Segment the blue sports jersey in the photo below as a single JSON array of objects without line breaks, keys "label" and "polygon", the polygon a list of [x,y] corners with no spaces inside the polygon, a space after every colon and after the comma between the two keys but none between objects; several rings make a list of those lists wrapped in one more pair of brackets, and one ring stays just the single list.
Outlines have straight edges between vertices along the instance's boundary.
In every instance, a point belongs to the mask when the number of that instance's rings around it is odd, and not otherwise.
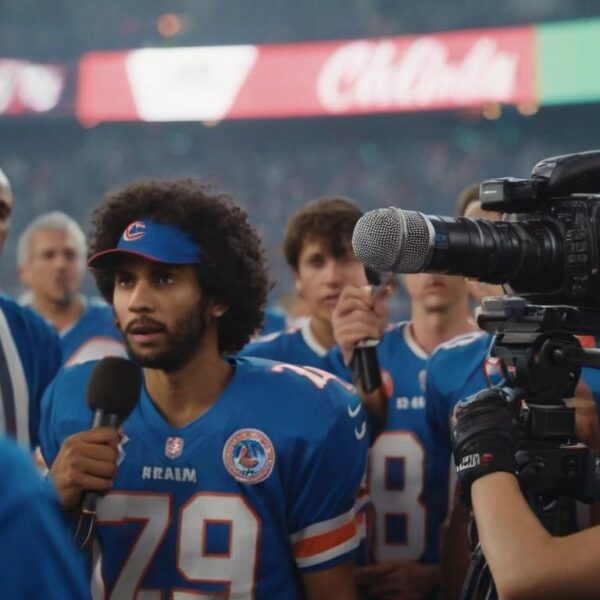
[{"label": "blue sports jersey", "polygon": [[60,332],[60,337],[64,364],[71,365],[108,356],[127,356],[122,336],[116,327],[114,321],[113,309],[99,298],[82,298],[84,309],[80,318],[70,327]]},{"label": "blue sports jersey", "polygon": [[450,424],[454,408],[459,401],[492,385],[500,384],[503,379],[499,359],[489,357],[489,350],[494,336],[482,331],[478,331],[459,336],[439,346],[428,361],[426,371],[426,396],[427,418],[432,434],[432,455],[440,480],[444,481],[448,494],[443,497],[448,501],[454,494],[455,473],[452,459],[452,448]]},{"label": "blue sports jersey", "polygon": [[[430,564],[438,562],[438,530],[445,517],[447,482],[440,474],[430,452],[433,442],[426,416],[424,390],[425,367],[427,356],[411,338],[408,323],[400,323],[390,328],[377,346],[377,353],[385,387],[389,396],[388,409],[385,429],[376,439],[369,452],[368,487],[375,510],[374,554],[376,561],[411,559]],[[341,353],[338,349],[328,355],[329,368],[340,376],[344,369]]]},{"label": "blue sports jersey", "polygon": [[454,408],[459,401],[488,387],[500,383],[502,376],[499,361],[487,356],[494,336],[481,331],[477,331],[459,336],[441,345],[436,349],[427,363],[426,376],[426,402],[428,419],[435,433],[436,445],[445,452],[449,461],[452,448],[451,443],[450,421]]},{"label": "blue sports jersey", "polygon": [[[441,477],[445,476],[449,488],[454,486],[456,479],[452,458],[451,419],[456,404],[463,399],[491,386],[501,384],[503,378],[499,359],[489,356],[493,335],[480,331],[459,336],[438,347],[428,362],[426,372],[426,396],[427,416],[433,435],[434,444],[431,448]],[[585,368],[582,372],[582,378],[590,388],[600,412],[600,370]],[[582,511],[578,518],[582,519],[581,524],[585,523],[586,515]]]},{"label": "blue sports jersey", "polygon": [[45,389],[55,376],[61,364],[61,353],[59,340],[55,332],[44,320],[31,310],[4,296],[0,296],[0,432],[4,432],[26,446],[34,447],[38,445],[38,434],[41,398]]},{"label": "blue sports jersey", "polygon": [[[493,335],[480,331],[459,336],[438,347],[431,357],[427,365],[426,387],[427,413],[430,424],[433,429],[440,460],[450,461],[452,449],[451,440],[450,421],[456,404],[461,400],[493,385],[499,385],[503,380],[499,359],[489,356]],[[582,379],[590,387],[600,411],[600,370],[585,368],[582,371]]]},{"label": "blue sports jersey", "polygon": [[[250,358],[235,358],[235,373],[222,395],[209,410],[187,426],[178,429],[167,424],[144,389],[138,405],[123,426],[124,436],[113,490],[98,502],[98,541],[102,552],[94,570],[93,585],[96,597],[130,599],[143,590],[169,590],[203,597],[222,594],[231,599],[249,598],[286,600],[303,598],[300,572],[327,568],[351,557],[357,544],[354,502],[365,468],[367,444],[365,417],[359,398],[347,384],[323,371]],[[72,433],[89,428],[92,416],[85,403],[86,386],[95,363],[87,363],[62,370],[47,392],[43,403],[42,452],[50,465],[55,458],[61,443]]]},{"label": "blue sports jersey", "polygon": [[299,327],[294,327],[269,335],[261,337],[245,346],[240,353],[241,356],[253,356],[292,364],[310,366],[326,370],[331,370],[326,358],[327,349],[321,346],[314,337],[310,328],[310,322],[306,321]]},{"label": "blue sports jersey", "polygon": [[[241,352],[241,356],[253,356],[297,365],[314,367],[332,372],[340,371],[341,379],[348,379],[343,362],[341,369],[335,358],[332,363],[326,349],[317,342],[311,331],[308,319],[300,327],[296,327],[267,336],[262,337],[248,344]],[[364,481],[356,501],[355,507],[359,536],[359,546],[356,554],[357,564],[365,565],[370,563],[371,547],[370,541],[372,530],[372,506],[367,489],[367,483]]]},{"label": "blue sports jersey", "polygon": [[50,600],[80,599],[85,600],[89,595],[77,553],[66,529],[64,520],[52,487],[43,482],[35,471],[30,457],[8,440],[0,438],[0,470],[2,474],[0,481],[0,594],[4,599],[36,600],[42,598]]}]

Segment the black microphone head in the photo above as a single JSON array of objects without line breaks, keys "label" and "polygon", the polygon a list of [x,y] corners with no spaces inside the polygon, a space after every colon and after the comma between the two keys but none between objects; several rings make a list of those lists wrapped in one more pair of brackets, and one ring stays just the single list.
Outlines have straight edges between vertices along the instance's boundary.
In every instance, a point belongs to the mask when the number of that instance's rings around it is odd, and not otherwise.
[{"label": "black microphone head", "polygon": [[124,358],[116,357],[105,357],[96,364],[89,379],[87,390],[87,402],[92,411],[101,410],[106,413],[118,415],[121,421],[127,418],[137,403],[141,387],[141,372],[139,366]]},{"label": "black microphone head", "polygon": [[380,272],[393,271],[401,273],[416,273],[424,271],[429,263],[434,246],[434,230],[428,218],[419,212],[407,211],[391,207],[367,212],[358,221],[353,232],[352,243],[355,254],[366,266]]}]

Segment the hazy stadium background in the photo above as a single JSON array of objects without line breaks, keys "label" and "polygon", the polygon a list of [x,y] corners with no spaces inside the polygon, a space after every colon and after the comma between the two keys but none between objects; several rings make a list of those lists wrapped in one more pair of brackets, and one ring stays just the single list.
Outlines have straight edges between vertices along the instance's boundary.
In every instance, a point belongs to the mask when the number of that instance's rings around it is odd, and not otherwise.
[{"label": "hazy stadium background", "polygon": [[[11,180],[17,201],[11,237],[0,263],[1,290],[16,295],[20,290],[14,262],[17,235],[37,213],[60,208],[78,219],[88,232],[90,210],[108,190],[142,177],[207,177],[234,195],[249,212],[268,248],[274,288],[271,295],[274,302],[292,288],[291,279],[280,253],[281,232],[289,215],[309,199],[331,193],[351,196],[365,209],[393,205],[435,214],[452,214],[458,192],[475,180],[509,175],[526,178],[535,162],[547,156],[600,147],[600,34],[600,2],[577,0],[505,0],[498,2],[475,0],[284,0],[127,0],[98,2],[90,0],[0,0],[0,164]],[[527,25],[557,25],[572,21],[569,26],[586,32],[572,64],[546,62],[540,101],[518,105],[495,103],[451,109],[374,114],[177,122],[84,122],[76,117],[78,63],[90,51],[249,44],[254,45],[365,39]],[[27,64],[54,66],[61,82],[60,99],[54,104],[46,101],[49,72],[22,69]],[[562,79],[576,83],[571,94],[543,95]],[[553,28],[549,28],[544,53],[552,55]],[[400,301],[395,312],[401,314],[405,308]]]}]

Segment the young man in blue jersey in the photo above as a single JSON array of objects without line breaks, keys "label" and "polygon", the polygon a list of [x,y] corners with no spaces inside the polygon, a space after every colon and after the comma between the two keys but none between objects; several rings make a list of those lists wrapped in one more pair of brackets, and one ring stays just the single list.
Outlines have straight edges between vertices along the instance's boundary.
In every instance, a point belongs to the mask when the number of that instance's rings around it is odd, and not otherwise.
[{"label": "young man in blue jersey", "polygon": [[[5,433],[14,438],[27,447],[35,448],[38,444],[38,435],[41,397],[46,387],[54,377],[61,364],[61,351],[58,339],[54,331],[41,318],[28,308],[23,308],[6,296],[0,295],[0,433]],[[8,232],[14,199],[9,182],[4,173],[0,169],[0,251],[2,250]]]},{"label": "young man in blue jersey", "polygon": [[324,369],[329,368],[326,356],[335,343],[331,321],[331,315],[343,288],[347,285],[361,286],[367,283],[363,265],[354,255],[351,244],[352,233],[355,225],[362,213],[352,200],[342,197],[327,197],[310,202],[293,216],[287,226],[284,242],[284,253],[288,264],[293,271],[297,293],[302,297],[310,315],[301,327],[295,327],[258,339],[244,348],[241,354],[245,356],[256,356],[289,363],[311,366]]},{"label": "young man in blue jersey", "polygon": [[366,465],[366,417],[352,388],[326,372],[258,359],[226,357],[243,346],[261,323],[268,288],[263,249],[244,212],[227,197],[190,180],[173,182],[140,182],[110,197],[95,211],[91,263],[100,292],[112,304],[131,356],[143,367],[143,385],[137,406],[118,432],[103,427],[89,431],[91,415],[84,400],[93,362],[63,370],[44,396],[42,448],[64,509],[75,510],[85,489],[109,493],[98,501],[97,538],[99,549],[92,584],[97,596],[126,600],[160,590],[176,598],[217,597],[265,599],[354,600],[353,555],[357,542],[353,502]]},{"label": "young man in blue jersey", "polygon": [[344,363],[348,365],[358,342],[367,339],[380,339],[377,352],[385,389],[382,393],[377,416],[382,422],[383,431],[374,442],[369,455],[369,492],[375,508],[374,557],[376,564],[360,569],[360,581],[368,596],[375,598],[425,598],[435,593],[440,581],[438,562],[438,532],[445,515],[447,487],[441,477],[430,450],[433,442],[426,420],[424,390],[424,370],[428,355],[441,343],[474,327],[470,312],[465,280],[461,278],[426,274],[404,276],[403,280],[411,301],[411,320],[382,330],[381,297],[373,296],[369,289],[349,285],[343,292],[333,315],[334,330]]},{"label": "young man in blue jersey", "polygon": [[125,349],[122,336],[115,326],[112,309],[99,298],[86,297],[79,293],[85,273],[86,245],[85,235],[76,221],[64,213],[56,211],[40,215],[31,222],[22,233],[18,242],[17,257],[21,281],[29,288],[24,301],[56,328],[60,336],[64,363],[68,365],[109,356],[125,356]]}]

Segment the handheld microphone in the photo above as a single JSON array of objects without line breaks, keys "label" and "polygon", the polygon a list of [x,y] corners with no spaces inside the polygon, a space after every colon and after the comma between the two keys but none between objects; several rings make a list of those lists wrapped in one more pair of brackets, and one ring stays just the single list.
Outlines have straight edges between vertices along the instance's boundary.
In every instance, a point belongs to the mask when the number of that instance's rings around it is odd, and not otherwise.
[{"label": "handheld microphone", "polygon": [[[354,379],[360,380],[362,389],[368,394],[381,387],[382,383],[379,363],[376,350],[379,340],[365,340],[357,345],[354,351],[351,361],[350,366]],[[365,270],[367,281],[373,286],[377,286],[381,285],[381,278],[379,273],[370,268],[366,267]]]},{"label": "handheld microphone", "polygon": [[[129,360],[119,357],[105,357],[96,364],[90,377],[87,389],[87,404],[94,413],[93,417],[92,428],[103,427],[109,427],[116,430],[130,414],[137,403],[141,388],[141,375],[140,368]],[[82,515],[94,516],[99,495],[92,490],[84,493],[81,508]]]},{"label": "handheld microphone", "polygon": [[367,212],[358,221],[354,229],[352,243],[355,254],[366,266],[382,272],[414,273],[427,272],[461,275],[490,283],[509,283],[513,289],[534,292],[560,289],[562,282],[564,246],[561,225],[556,219],[540,218],[511,222],[457,217],[428,216],[414,211],[407,211],[392,207]]}]

